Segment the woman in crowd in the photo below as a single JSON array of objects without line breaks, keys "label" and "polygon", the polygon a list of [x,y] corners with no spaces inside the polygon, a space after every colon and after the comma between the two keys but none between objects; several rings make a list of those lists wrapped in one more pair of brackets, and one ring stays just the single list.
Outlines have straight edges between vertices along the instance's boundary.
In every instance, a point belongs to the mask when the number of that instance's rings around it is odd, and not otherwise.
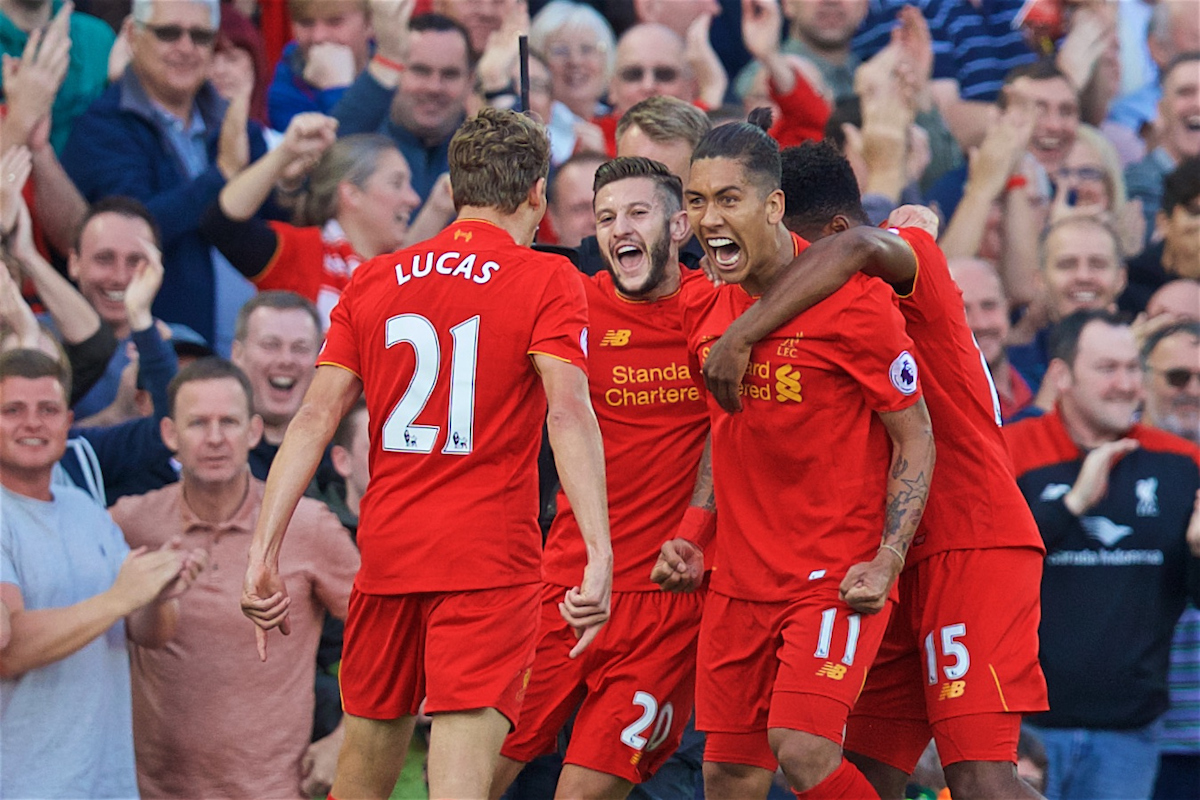
[{"label": "woman in crowd", "polygon": [[[290,290],[315,302],[325,321],[359,262],[399,248],[410,234],[409,217],[420,201],[410,184],[407,163],[390,138],[375,134],[357,134],[334,141],[336,122],[318,113],[298,114],[289,125],[282,144],[228,182],[203,220],[201,231],[240,272],[262,289]],[[295,201],[295,224],[262,220],[253,216],[278,184],[295,183],[309,167],[311,171],[299,189],[291,192]]]}]

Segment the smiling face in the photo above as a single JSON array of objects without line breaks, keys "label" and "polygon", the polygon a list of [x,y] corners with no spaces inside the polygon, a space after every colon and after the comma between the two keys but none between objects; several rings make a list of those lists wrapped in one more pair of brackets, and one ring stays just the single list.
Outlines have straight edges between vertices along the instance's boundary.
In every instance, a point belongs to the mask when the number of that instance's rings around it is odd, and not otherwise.
[{"label": "smiling face", "polygon": [[1046,288],[1051,319],[1056,321],[1076,311],[1084,309],[1102,309],[1111,307],[1125,287],[1126,280],[1125,269],[1117,254],[1115,241],[1109,230],[1094,222],[1080,220],[1059,225],[1051,231],[1045,243],[1045,261],[1042,272]]},{"label": "smiling face", "polygon": [[0,381],[0,476],[17,479],[24,482],[41,477],[48,479],[51,470],[65,452],[67,436],[73,418],[69,409],[62,384],[54,377],[27,378],[10,376]]},{"label": "smiling face", "polygon": [[423,140],[436,141],[450,136],[464,113],[466,100],[471,91],[473,75],[468,62],[466,41],[458,30],[445,31],[410,31],[409,53],[405,71],[401,73],[399,88],[392,105],[392,117],[400,125]]},{"label": "smiling face", "polygon": [[777,189],[770,191],[756,183],[744,168],[741,161],[723,157],[700,159],[692,163],[690,176],[684,195],[688,219],[692,229],[719,276],[727,283],[745,283],[747,291],[757,295],[762,289],[762,272],[770,267],[778,255],[777,230],[784,214],[783,192]]},{"label": "smiling face", "polygon": [[77,282],[80,292],[96,310],[100,317],[112,326],[119,339],[130,334],[125,301],[125,292],[137,269],[146,259],[143,242],[153,242],[154,238],[151,228],[143,219],[110,212],[98,214],[90,219],[81,233],[78,250],[70,253],[68,263],[69,276]]},{"label": "smiling face", "polygon": [[[1147,359],[1145,378],[1146,401],[1144,415],[1148,423],[1200,444],[1200,340],[1190,332],[1181,331],[1162,338]],[[1182,380],[1187,381],[1180,385],[1176,385]]]},{"label": "smiling face", "polygon": [[259,307],[252,312],[247,321],[245,341],[234,341],[231,360],[246,373],[254,390],[253,407],[269,429],[281,436],[282,430],[297,412],[315,372],[315,361],[320,334],[311,315],[304,309]]},{"label": "smiling face", "polygon": [[208,5],[184,0],[160,0],[153,4],[152,15],[145,25],[135,24],[130,38],[131,66],[149,95],[173,111],[178,107],[190,105],[196,94],[207,78],[213,53],[212,43],[199,47],[188,33],[171,42],[162,41],[152,30],[170,26],[216,32]]},{"label": "smiling face", "polygon": [[1084,138],[1077,138],[1054,177],[1062,191],[1075,190],[1075,206],[1095,207],[1099,210],[1111,210],[1112,200],[1106,177],[1105,165],[1099,153]]},{"label": "smiling face", "polygon": [[1163,82],[1163,92],[1159,107],[1163,145],[1177,161],[1188,157],[1200,155],[1200,59],[1191,59],[1177,64]]},{"label": "smiling face", "polygon": [[346,230],[360,231],[371,239],[369,246],[362,249],[359,254],[365,258],[397,250],[404,242],[412,212],[420,205],[420,198],[411,186],[410,171],[406,161],[398,150],[384,150],[379,155],[375,169],[360,188],[349,183],[344,184],[344,193],[338,207],[338,220]]},{"label": "smiling face", "polygon": [[598,244],[618,291],[624,296],[635,299],[656,299],[673,293],[679,287],[678,250],[679,240],[688,234],[685,216],[649,178],[637,177],[610,182],[596,192],[595,221]]},{"label": "smiling face", "polygon": [[1121,437],[1128,431],[1142,398],[1142,377],[1137,348],[1132,332],[1127,325],[1113,326],[1097,319],[1085,325],[1080,333],[1075,361],[1062,375],[1059,386],[1064,415],[1070,418],[1082,433],[1093,442],[1112,441]]},{"label": "smiling face", "polygon": [[640,101],[653,96],[671,96],[687,102],[694,101],[695,84],[685,66],[687,62],[683,41],[671,30],[661,25],[637,25],[626,32],[618,42],[615,69],[609,88],[609,99],[613,107],[614,116],[619,117]]},{"label": "smiling face", "polygon": [[1029,99],[1036,123],[1029,144],[1029,151],[1045,169],[1053,174],[1062,164],[1074,144],[1079,123],[1079,104],[1076,94],[1065,78],[1055,77],[1040,79],[1021,77],[1014,81],[1008,89],[1012,93]]},{"label": "smiling face", "polygon": [[609,53],[607,43],[601,41],[593,30],[585,26],[574,25],[557,30],[546,39],[544,56],[551,74],[553,98],[569,107],[573,112],[585,119],[589,119],[595,114],[596,104],[606,90]]},{"label": "smiling face", "polygon": [[161,426],[163,441],[174,453],[181,466],[181,472],[185,485],[197,485],[209,489],[224,487],[245,479],[249,451],[257,444],[262,432],[262,420],[252,415],[241,383],[233,376],[212,379],[189,381],[178,388],[173,416],[163,419]]}]

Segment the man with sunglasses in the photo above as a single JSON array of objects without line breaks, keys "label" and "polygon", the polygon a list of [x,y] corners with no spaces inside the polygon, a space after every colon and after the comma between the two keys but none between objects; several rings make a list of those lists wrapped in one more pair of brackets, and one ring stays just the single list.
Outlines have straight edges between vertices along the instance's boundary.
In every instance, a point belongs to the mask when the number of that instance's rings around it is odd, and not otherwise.
[{"label": "man with sunglasses", "polygon": [[186,324],[227,354],[232,341],[233,315],[254,290],[198,234],[199,219],[228,179],[266,150],[260,127],[247,127],[244,115],[226,114],[226,104],[207,80],[220,13],[218,0],[134,0],[129,28],[131,61],[123,76],[105,91],[77,121],[63,154],[63,167],[89,203],[111,195],[132,196],[146,205],[162,229],[165,279],[153,311],[166,321]]},{"label": "man with sunglasses", "polygon": [[1033,513],[1048,551],[1043,574],[1039,656],[1048,686],[1050,711],[1027,719],[1044,741],[1050,760],[1046,794],[1049,798],[1149,798],[1158,767],[1160,718],[1168,706],[1167,677],[1172,633],[1190,592],[1193,603],[1200,598],[1200,561],[1189,551],[1186,536],[1200,482],[1200,448],[1191,442],[1133,419],[1143,396],[1142,367],[1133,333],[1122,319],[1105,310],[1082,310],[1065,317],[1051,336],[1052,360],[1045,379],[1058,389],[1059,402],[1051,413],[1004,428],[1021,489]]},{"label": "man with sunglasses", "polygon": [[1200,445],[1200,322],[1192,320],[1171,323],[1149,335],[1142,347],[1144,371],[1145,405],[1143,411],[1143,421]]}]

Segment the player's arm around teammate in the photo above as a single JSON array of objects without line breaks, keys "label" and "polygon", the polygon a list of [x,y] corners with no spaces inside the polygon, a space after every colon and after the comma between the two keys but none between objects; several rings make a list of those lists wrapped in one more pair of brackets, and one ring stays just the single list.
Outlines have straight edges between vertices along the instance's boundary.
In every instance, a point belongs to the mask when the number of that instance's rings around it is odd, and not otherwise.
[{"label": "player's arm around teammate", "polygon": [[793,260],[773,287],[731,324],[724,334],[713,344],[703,366],[703,374],[708,390],[726,411],[741,411],[738,389],[748,365],[752,346],[780,325],[829,296],[859,271],[880,278],[897,287],[912,283],[917,273],[917,263],[909,244],[890,232],[866,226],[845,229],[812,243]]},{"label": "player's arm around teammate", "polygon": [[588,561],[580,584],[568,590],[559,608],[563,618],[581,637],[569,655],[576,657],[590,644],[609,617],[612,580],[612,551],[610,542],[603,447],[599,427],[591,404],[586,374],[576,367],[548,356],[534,354],[533,358],[541,376],[547,400],[547,430],[562,485],[569,499],[586,546]]}]

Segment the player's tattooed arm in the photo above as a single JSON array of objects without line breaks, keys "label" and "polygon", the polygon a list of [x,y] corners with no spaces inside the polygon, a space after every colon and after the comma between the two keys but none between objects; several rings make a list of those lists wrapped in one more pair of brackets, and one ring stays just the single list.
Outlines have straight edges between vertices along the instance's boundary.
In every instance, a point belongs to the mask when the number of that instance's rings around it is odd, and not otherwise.
[{"label": "player's tattooed arm", "polygon": [[716,512],[716,505],[712,472],[711,443],[711,434],[707,439],[698,465],[693,494],[690,505],[700,508],[712,513]]},{"label": "player's tattooed arm", "polygon": [[884,608],[892,586],[902,570],[910,545],[925,509],[935,458],[935,450],[931,423],[925,403],[923,399],[903,411],[880,413],[881,418],[893,442],[893,454],[887,480],[887,498],[884,529],[880,547],[872,561],[852,565],[840,587],[841,597],[859,613],[876,613]]},{"label": "player's tattooed arm", "polygon": [[698,466],[692,499],[679,527],[676,537],[663,543],[658,559],[653,568],[650,577],[663,591],[678,592],[692,592],[701,585],[705,568],[703,550],[715,536],[716,522],[716,507],[711,464],[711,435],[707,440]]},{"label": "player's tattooed arm", "polygon": [[724,335],[714,342],[703,366],[703,373],[708,390],[726,411],[738,411],[742,407],[738,390],[748,365],[752,346],[788,320],[832,294],[859,271],[882,278],[897,287],[910,286],[918,268],[911,246],[897,235],[861,224],[815,241],[792,261],[760,299],[729,326]]}]

